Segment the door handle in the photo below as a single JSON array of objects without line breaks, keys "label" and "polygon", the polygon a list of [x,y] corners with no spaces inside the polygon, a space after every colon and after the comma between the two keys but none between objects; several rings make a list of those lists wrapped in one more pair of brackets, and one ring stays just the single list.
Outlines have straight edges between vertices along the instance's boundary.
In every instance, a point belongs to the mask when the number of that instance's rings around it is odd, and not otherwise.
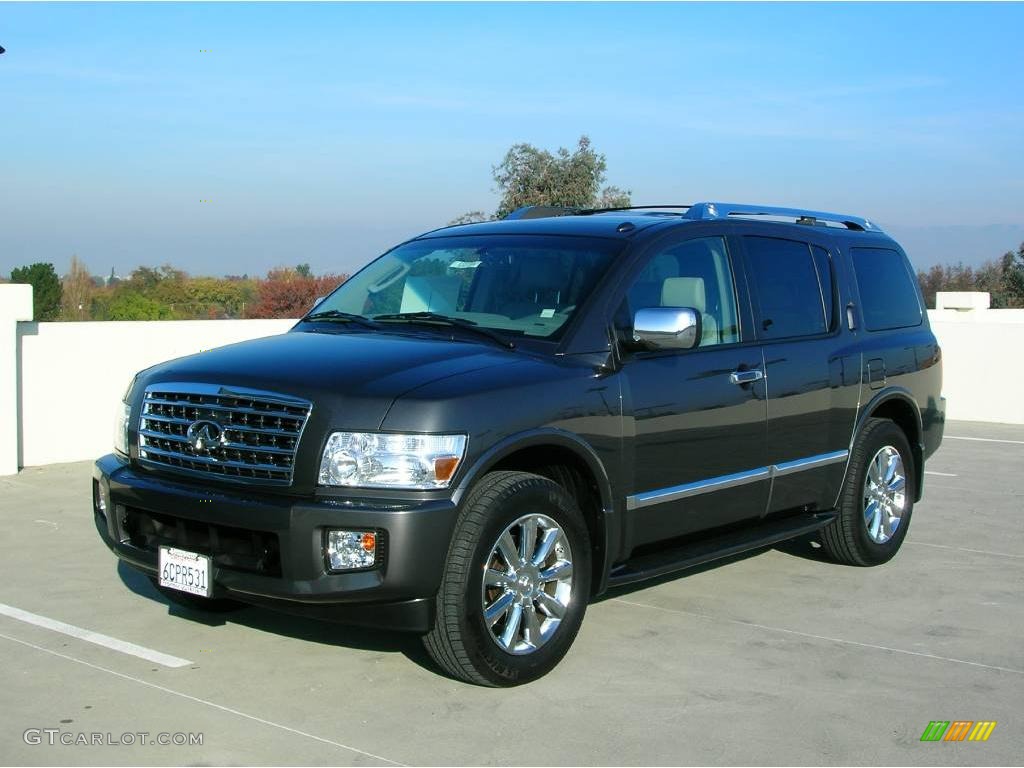
[{"label": "door handle", "polygon": [[746,370],[742,371],[735,371],[731,373],[729,377],[731,383],[739,385],[749,384],[764,378],[763,372],[759,370]]}]

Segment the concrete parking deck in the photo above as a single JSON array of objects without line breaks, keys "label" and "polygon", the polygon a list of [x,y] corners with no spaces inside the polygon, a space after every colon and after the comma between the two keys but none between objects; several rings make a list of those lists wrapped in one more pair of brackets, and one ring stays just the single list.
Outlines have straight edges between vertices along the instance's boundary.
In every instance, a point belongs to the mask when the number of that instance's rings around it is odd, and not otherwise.
[{"label": "concrete parking deck", "polygon": [[[3,543],[0,577],[0,762],[19,764],[640,764],[1020,764],[1024,742],[1024,427],[950,422],[943,447],[927,468],[925,499],[916,509],[907,543],[895,561],[875,569],[850,568],[819,561],[811,542],[799,542],[611,596],[590,606],[581,634],[566,659],[552,674],[534,684],[510,690],[488,690],[455,682],[434,672],[415,637],[365,631],[286,617],[252,608],[221,616],[199,615],[167,604],[144,578],[119,565],[97,537],[90,517],[89,463],[48,466],[0,480]],[[920,742],[921,733],[931,720],[997,721],[988,742]],[[26,742],[26,729],[112,735],[149,732],[142,745],[73,745]],[[203,733],[203,746],[151,745],[158,733]],[[103,634],[92,637],[46,621]]]}]

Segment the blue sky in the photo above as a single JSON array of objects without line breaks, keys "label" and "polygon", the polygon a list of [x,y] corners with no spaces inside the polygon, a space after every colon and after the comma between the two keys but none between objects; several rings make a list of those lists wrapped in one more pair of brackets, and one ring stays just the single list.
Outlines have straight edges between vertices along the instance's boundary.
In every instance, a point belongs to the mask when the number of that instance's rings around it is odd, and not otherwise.
[{"label": "blue sky", "polygon": [[465,210],[495,208],[491,169],[512,143],[523,141],[554,149],[587,134],[608,159],[609,182],[631,189],[636,204],[714,199],[794,205],[862,214],[880,222],[899,238],[919,267],[952,259],[976,264],[1024,241],[1024,5],[747,4],[21,4],[0,3],[0,191],[0,274],[31,261],[52,261],[62,272],[75,252],[97,273],[170,262],[195,274],[262,273],[272,266],[309,262],[316,271],[351,271],[397,241],[442,224]]}]

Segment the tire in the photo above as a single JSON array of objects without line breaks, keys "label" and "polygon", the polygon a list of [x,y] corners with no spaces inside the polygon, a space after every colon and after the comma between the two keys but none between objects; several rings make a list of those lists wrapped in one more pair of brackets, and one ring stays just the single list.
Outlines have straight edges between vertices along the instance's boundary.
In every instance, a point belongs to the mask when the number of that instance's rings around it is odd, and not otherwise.
[{"label": "tire", "polygon": [[193,611],[211,613],[226,613],[236,611],[246,606],[242,603],[224,598],[208,598],[162,587],[157,579],[151,577],[152,584],[162,596],[172,603]]},{"label": "tire", "polygon": [[[503,471],[487,473],[469,494],[455,526],[442,582],[436,600],[436,616],[433,628],[423,639],[427,652],[448,675],[480,686],[512,686],[535,680],[553,669],[570,648],[583,620],[590,592],[591,570],[591,548],[585,521],[574,499],[557,483],[538,475],[521,472]],[[524,540],[529,541],[526,560],[522,559]],[[489,608],[493,624],[484,617]]]},{"label": "tire", "polygon": [[[899,549],[910,525],[916,491],[916,476],[913,455],[904,432],[893,422],[887,419],[869,418],[855,441],[839,503],[837,519],[821,532],[822,548],[837,562],[857,566],[875,566],[889,561]],[[890,466],[895,470],[890,480],[887,475]]]}]

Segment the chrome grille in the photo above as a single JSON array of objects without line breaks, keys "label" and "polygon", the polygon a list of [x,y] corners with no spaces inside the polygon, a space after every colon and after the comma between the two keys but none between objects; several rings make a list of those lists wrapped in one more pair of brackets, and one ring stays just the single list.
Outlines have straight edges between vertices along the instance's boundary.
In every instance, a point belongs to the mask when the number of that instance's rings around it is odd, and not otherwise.
[{"label": "chrome grille", "polygon": [[273,484],[291,484],[293,477],[294,459],[300,437],[311,409],[310,402],[279,394],[210,385],[186,384],[162,384],[148,387],[145,393],[139,427],[139,460],[149,465],[186,473]]}]

